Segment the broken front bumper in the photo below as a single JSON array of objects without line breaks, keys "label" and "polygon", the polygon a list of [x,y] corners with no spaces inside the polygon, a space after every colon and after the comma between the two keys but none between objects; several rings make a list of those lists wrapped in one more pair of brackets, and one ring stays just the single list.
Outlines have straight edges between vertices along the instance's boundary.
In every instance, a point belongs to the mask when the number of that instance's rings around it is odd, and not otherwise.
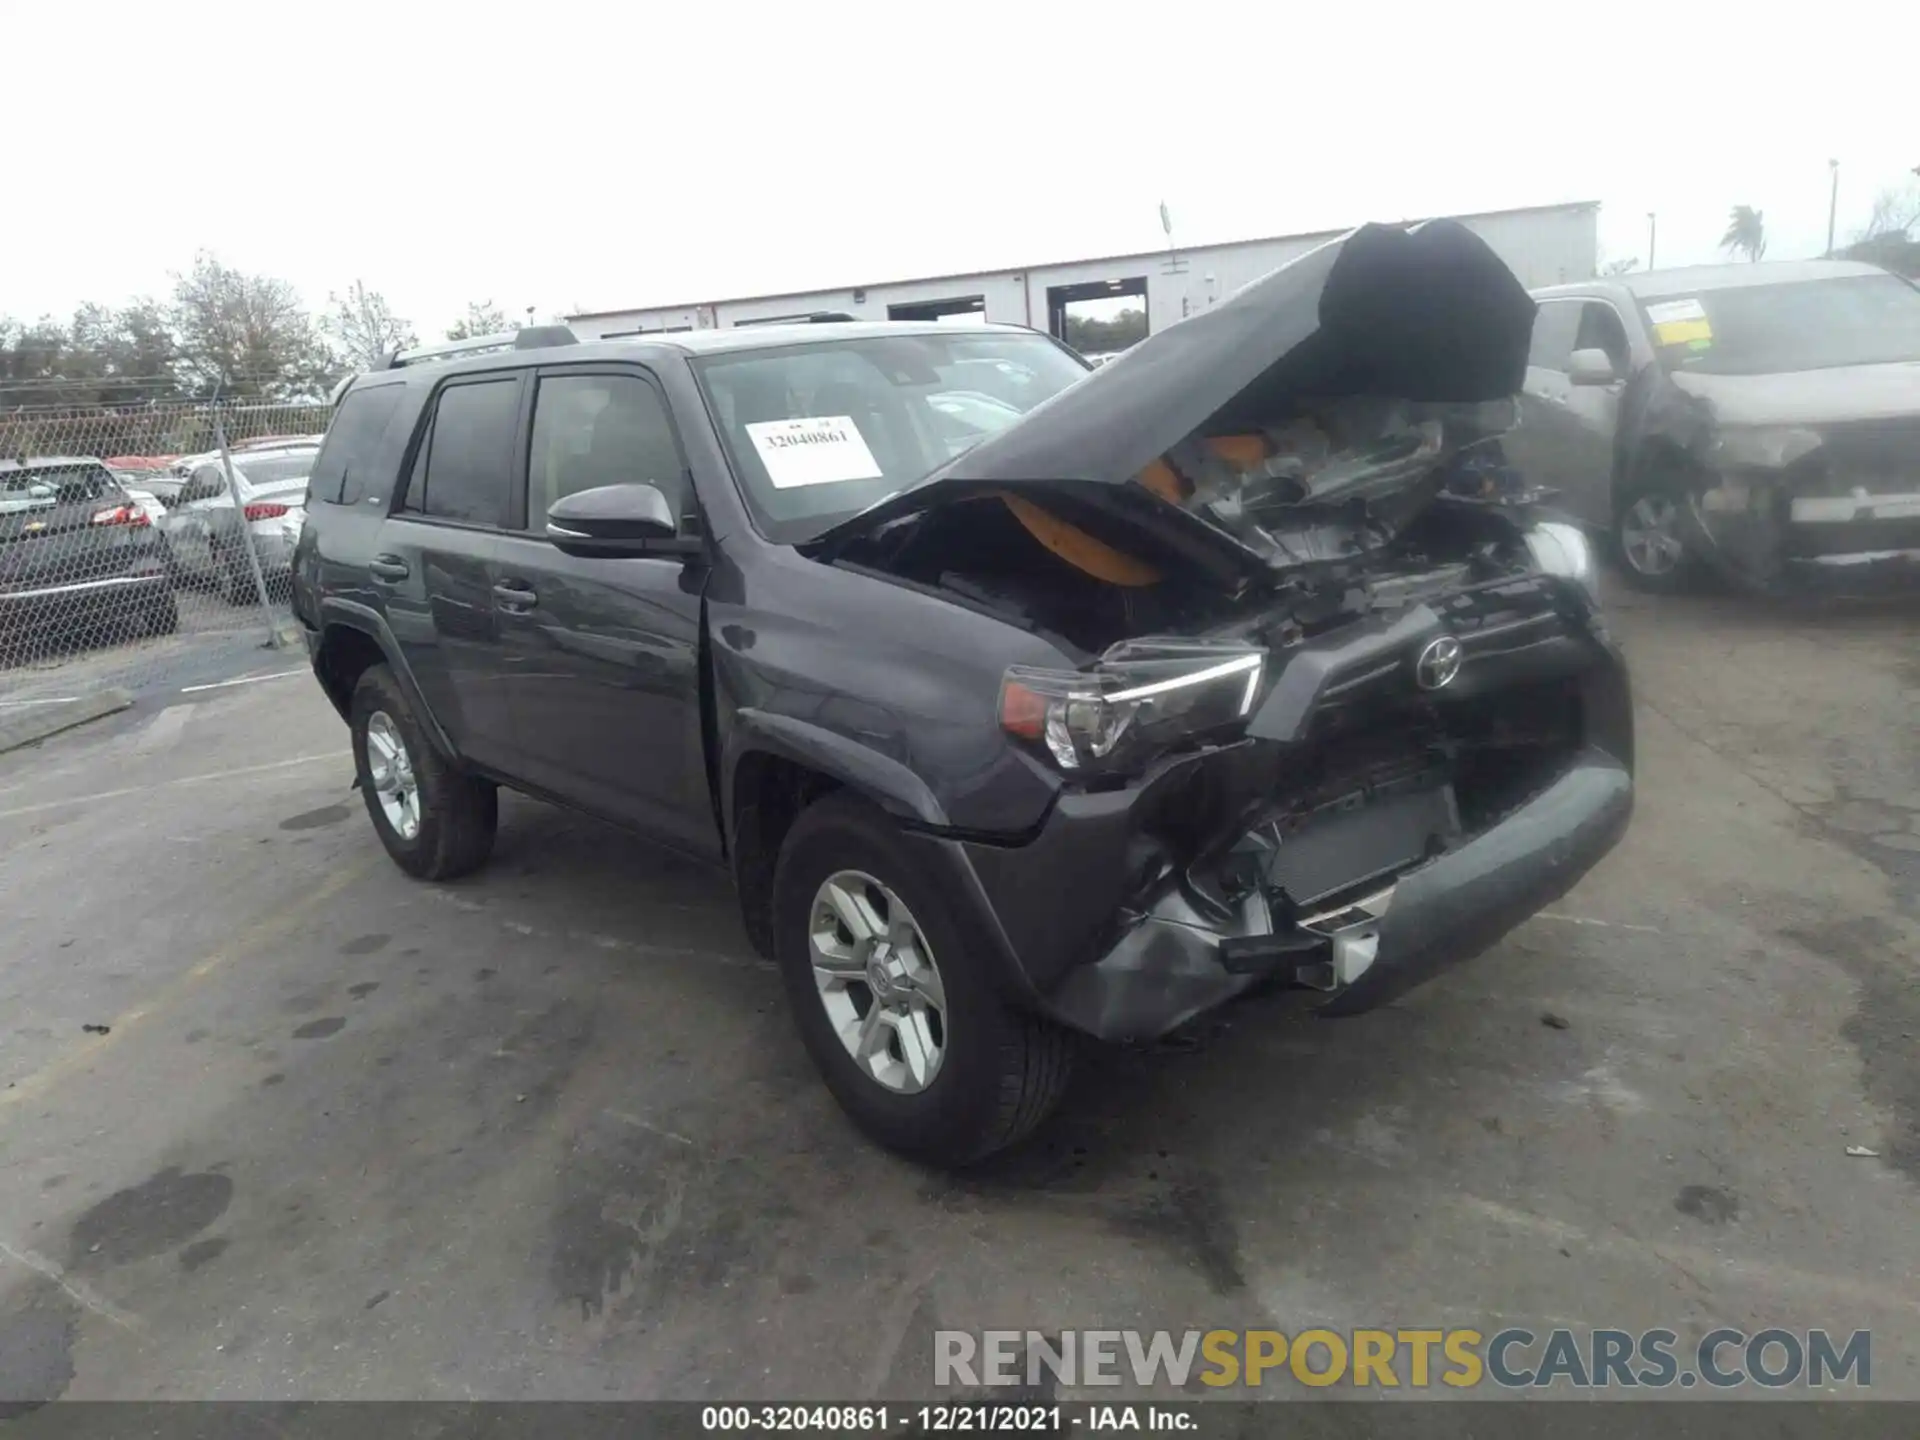
[{"label": "broken front bumper", "polygon": [[1323,1013],[1344,1015],[1372,1008],[1485,947],[1566,892],[1622,837],[1632,812],[1634,742],[1630,682],[1620,653],[1557,581],[1488,587],[1477,599],[1500,609],[1493,624],[1467,623],[1461,600],[1447,611],[1468,658],[1442,700],[1409,703],[1408,662],[1442,625],[1424,605],[1295,652],[1238,742],[1168,757],[1143,775],[1109,786],[1063,790],[1036,832],[1013,842],[920,834],[911,838],[947,876],[952,916],[983,963],[999,968],[1009,997],[1099,1039],[1151,1039],[1269,979],[1328,991]]},{"label": "broken front bumper", "polygon": [[1068,972],[1049,1007],[1058,1019],[1103,1039],[1149,1038],[1238,995],[1263,979],[1279,974],[1334,991],[1321,1013],[1340,1016],[1368,1011],[1423,981],[1447,965],[1483,951],[1528,917],[1561,896],[1619,840],[1631,818],[1633,785],[1627,768],[1599,750],[1584,752],[1561,778],[1499,823],[1439,857],[1397,876],[1390,886],[1327,916],[1311,917],[1277,935],[1258,901],[1244,907],[1240,924],[1226,927],[1204,923],[1177,889],[1139,919],[1103,958]]},{"label": "broken front bumper", "polygon": [[1685,541],[1731,583],[1777,594],[1845,597],[1920,593],[1920,493],[1875,494],[1862,487],[1846,495],[1795,495],[1785,500],[1782,510],[1772,510],[1772,492],[1766,487],[1726,485],[1702,497],[1702,506],[1685,512]]}]

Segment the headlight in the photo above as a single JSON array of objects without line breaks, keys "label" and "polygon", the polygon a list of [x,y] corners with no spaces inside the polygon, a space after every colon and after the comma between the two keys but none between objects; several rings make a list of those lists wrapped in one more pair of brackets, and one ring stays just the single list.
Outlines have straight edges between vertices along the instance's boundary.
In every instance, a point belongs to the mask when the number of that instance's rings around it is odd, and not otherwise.
[{"label": "headlight", "polygon": [[1818,448],[1823,442],[1819,432],[1802,427],[1790,426],[1762,426],[1758,427],[1727,429],[1721,433],[1714,448],[1715,457],[1726,466],[1784,469]]},{"label": "headlight", "polygon": [[1543,573],[1573,580],[1582,586],[1597,607],[1600,602],[1597,573],[1590,545],[1584,532],[1575,525],[1557,522],[1543,522],[1530,527],[1524,534],[1526,545],[1536,567]]},{"label": "headlight", "polygon": [[1245,720],[1257,699],[1264,666],[1265,651],[1244,644],[1145,639],[1114,646],[1090,671],[1064,671],[1018,666],[1008,668],[1001,687],[999,713],[1006,732],[1043,746],[1063,770],[1120,770],[1137,764],[1181,741],[1228,729]]}]

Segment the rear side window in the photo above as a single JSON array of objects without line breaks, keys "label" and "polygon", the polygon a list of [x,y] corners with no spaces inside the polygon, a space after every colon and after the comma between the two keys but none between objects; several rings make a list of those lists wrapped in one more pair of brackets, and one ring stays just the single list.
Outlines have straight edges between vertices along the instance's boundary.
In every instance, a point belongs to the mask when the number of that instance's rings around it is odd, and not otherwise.
[{"label": "rear side window", "polygon": [[405,388],[401,383],[352,390],[344,397],[331,423],[311,475],[308,493],[312,498],[333,503],[356,503],[365,487],[366,474],[373,461],[380,440]]},{"label": "rear side window", "polygon": [[1576,301],[1547,301],[1538,305],[1528,360],[1529,366],[1566,373],[1570,368],[1570,360],[1581,318],[1582,304]]},{"label": "rear side window", "polygon": [[518,376],[450,386],[441,393],[425,444],[426,461],[423,473],[417,465],[402,508],[429,516],[469,524],[500,526],[505,522],[512,468],[512,453],[519,412],[520,382]]}]

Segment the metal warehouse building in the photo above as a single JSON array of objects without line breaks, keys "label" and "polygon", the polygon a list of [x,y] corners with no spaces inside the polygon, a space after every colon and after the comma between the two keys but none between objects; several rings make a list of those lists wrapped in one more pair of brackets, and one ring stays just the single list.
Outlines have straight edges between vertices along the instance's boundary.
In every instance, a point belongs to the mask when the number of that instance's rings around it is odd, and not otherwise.
[{"label": "metal warehouse building", "polygon": [[[1120,256],[795,293],[626,310],[590,312],[566,317],[581,338],[670,332],[775,322],[831,312],[859,318],[1005,322],[1041,328],[1065,339],[1069,314],[1078,306],[1128,301],[1145,310],[1147,330],[1156,331],[1214,303],[1343,231],[1330,231]],[[1454,217],[1482,235],[1529,288],[1592,277],[1597,265],[1598,201],[1485,212]]]}]

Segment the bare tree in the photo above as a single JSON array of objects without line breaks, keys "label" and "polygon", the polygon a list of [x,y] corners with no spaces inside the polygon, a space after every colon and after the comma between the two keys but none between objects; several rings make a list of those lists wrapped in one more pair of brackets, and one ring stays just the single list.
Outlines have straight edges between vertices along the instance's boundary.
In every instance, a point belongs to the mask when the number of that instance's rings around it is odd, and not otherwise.
[{"label": "bare tree", "polygon": [[448,340],[459,340],[506,332],[517,328],[507,317],[504,311],[491,300],[469,303],[465,315],[446,331]]},{"label": "bare tree", "polygon": [[381,292],[367,290],[363,281],[355,280],[344,296],[329,294],[329,313],[319,324],[349,367],[361,370],[371,368],[382,356],[417,343],[411,325],[394,314]]},{"label": "bare tree", "polygon": [[1867,226],[1850,245],[1840,252],[1841,257],[1869,262],[1910,277],[1920,275],[1920,200],[1920,185],[1909,184],[1899,188],[1884,190],[1877,197]]},{"label": "bare tree", "polygon": [[170,316],[184,378],[203,393],[274,399],[292,399],[323,394],[337,370],[291,283],[269,277],[250,276],[222,264],[211,253],[200,252],[187,274],[177,276]]},{"label": "bare tree", "polygon": [[1867,227],[1856,238],[1861,241],[1870,240],[1883,236],[1911,237],[1916,226],[1920,226],[1920,184],[1909,184],[1901,187],[1882,190],[1876,198]]}]

